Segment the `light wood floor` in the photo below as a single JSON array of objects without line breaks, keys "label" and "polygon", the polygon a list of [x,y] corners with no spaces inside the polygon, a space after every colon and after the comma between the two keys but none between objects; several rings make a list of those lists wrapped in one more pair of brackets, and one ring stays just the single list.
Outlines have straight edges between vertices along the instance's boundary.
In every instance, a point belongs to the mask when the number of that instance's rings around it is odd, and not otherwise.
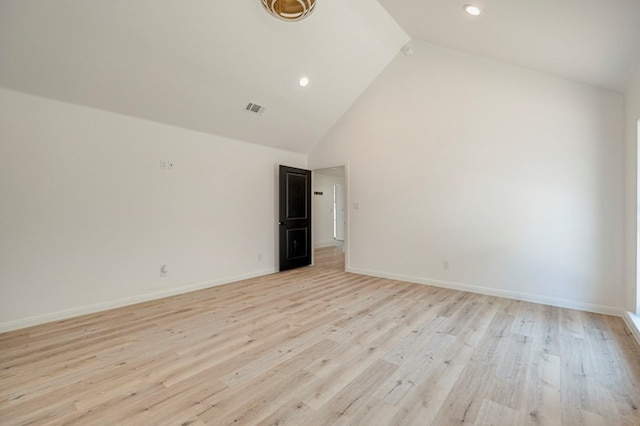
[{"label": "light wood floor", "polygon": [[0,335],[0,425],[60,424],[151,425],[251,424],[280,425],[455,425],[640,425],[640,350],[619,318],[344,273],[340,250],[318,250],[316,266],[290,271],[115,310],[25,329]]}]

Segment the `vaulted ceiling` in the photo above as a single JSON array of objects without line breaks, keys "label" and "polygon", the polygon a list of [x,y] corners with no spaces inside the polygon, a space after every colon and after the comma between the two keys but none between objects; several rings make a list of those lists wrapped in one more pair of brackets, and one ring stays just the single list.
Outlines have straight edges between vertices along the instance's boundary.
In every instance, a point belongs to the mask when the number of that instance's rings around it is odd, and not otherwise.
[{"label": "vaulted ceiling", "polygon": [[[294,23],[280,21],[266,14],[259,0],[225,1],[185,0],[181,1],[129,0],[96,1],[76,0],[0,0],[0,86],[6,88],[254,143],[305,153],[318,143],[341,116],[411,38],[485,56],[620,92],[640,62],[640,0],[537,0],[528,2],[508,0],[319,0],[315,12],[306,20]],[[483,15],[474,18],[464,14],[461,7],[470,1],[483,7]],[[259,115],[244,110],[249,101],[265,107]],[[308,87],[300,87],[297,80],[304,75],[311,79]]]},{"label": "vaulted ceiling", "polygon": [[[640,0],[399,0],[378,0],[412,38],[483,56],[615,91],[623,92],[632,74],[640,64]],[[483,13],[479,16],[473,17],[463,13],[463,5],[471,3],[480,7]]]}]

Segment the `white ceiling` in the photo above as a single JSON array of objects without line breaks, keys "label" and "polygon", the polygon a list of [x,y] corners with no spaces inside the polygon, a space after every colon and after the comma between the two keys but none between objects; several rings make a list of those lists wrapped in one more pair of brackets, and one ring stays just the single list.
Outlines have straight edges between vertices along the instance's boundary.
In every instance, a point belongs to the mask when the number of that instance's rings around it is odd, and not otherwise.
[{"label": "white ceiling", "polygon": [[[466,51],[620,92],[640,62],[640,0],[399,0],[319,0],[315,11],[308,19],[296,23],[282,22],[266,14],[259,0],[176,0],[170,1],[142,0],[0,0],[0,86],[11,89],[264,145],[306,153],[326,134],[339,118],[411,38]],[[463,14],[462,5],[473,2],[485,10],[481,17],[473,18]],[[249,101],[265,106],[263,114],[252,115],[243,109]],[[307,88],[297,87],[297,80],[305,74],[312,81]]]},{"label": "white ceiling", "polygon": [[[322,138],[346,110],[409,40],[408,36],[375,0],[320,0],[315,12],[304,21],[294,23],[281,21],[267,14],[259,0],[180,0],[168,1],[146,0],[0,0],[0,85],[7,88],[250,142],[306,153]],[[249,101],[266,107],[261,115],[253,115],[243,110]],[[297,85],[302,75],[310,77],[310,85],[303,89]]]},{"label": "white ceiling", "polygon": [[[488,57],[615,91],[623,92],[632,74],[640,64],[640,0],[378,0],[412,38]],[[483,12],[479,17],[472,17],[463,12],[463,6],[469,2],[482,8]]]}]

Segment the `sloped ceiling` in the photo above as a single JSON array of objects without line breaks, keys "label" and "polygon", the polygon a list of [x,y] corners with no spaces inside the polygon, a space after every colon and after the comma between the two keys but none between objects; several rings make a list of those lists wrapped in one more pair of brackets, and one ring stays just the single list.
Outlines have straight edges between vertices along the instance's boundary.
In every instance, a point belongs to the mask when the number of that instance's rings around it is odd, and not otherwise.
[{"label": "sloped ceiling", "polygon": [[[409,40],[408,36],[375,0],[319,0],[316,10],[307,20],[294,23],[277,20],[266,13],[259,0],[210,1],[196,0],[171,1],[139,0],[88,1],[84,0],[1,0],[0,5],[0,86],[11,89],[264,145],[305,153],[320,140],[346,110]],[[249,101],[265,107],[258,116],[244,110]],[[307,75],[311,82],[305,89],[298,86],[298,79]]]},{"label": "sloped ceiling", "polygon": [[[319,0],[315,12],[306,20],[295,23],[282,22],[266,14],[259,0],[178,0],[168,1],[140,0],[0,0],[0,85],[6,88],[268,146],[307,153],[323,136],[411,38],[481,55],[623,93],[630,75],[640,65],[640,0],[346,0]],[[475,19],[462,13],[463,4],[474,3],[483,8],[483,14]],[[249,101],[265,107],[263,114],[253,115],[243,110]],[[296,84],[301,75],[310,77],[310,85],[303,89]]]},{"label": "sloped ceiling", "polygon": [[[640,0],[401,0],[378,0],[412,38],[491,58],[618,92],[624,92],[634,71],[640,66]],[[463,6],[469,3],[479,6],[483,13],[477,17],[472,17],[463,12]]]}]

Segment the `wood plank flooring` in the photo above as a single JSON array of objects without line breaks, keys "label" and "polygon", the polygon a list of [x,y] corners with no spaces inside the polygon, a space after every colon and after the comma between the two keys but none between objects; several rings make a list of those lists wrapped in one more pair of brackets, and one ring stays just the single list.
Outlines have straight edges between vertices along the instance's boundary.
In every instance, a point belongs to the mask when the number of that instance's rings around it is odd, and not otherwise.
[{"label": "wood plank flooring", "polygon": [[341,249],[327,248],[316,251],[316,266],[276,274],[110,311],[0,334],[0,425],[257,425],[640,425],[640,349],[619,318],[345,273]]}]

